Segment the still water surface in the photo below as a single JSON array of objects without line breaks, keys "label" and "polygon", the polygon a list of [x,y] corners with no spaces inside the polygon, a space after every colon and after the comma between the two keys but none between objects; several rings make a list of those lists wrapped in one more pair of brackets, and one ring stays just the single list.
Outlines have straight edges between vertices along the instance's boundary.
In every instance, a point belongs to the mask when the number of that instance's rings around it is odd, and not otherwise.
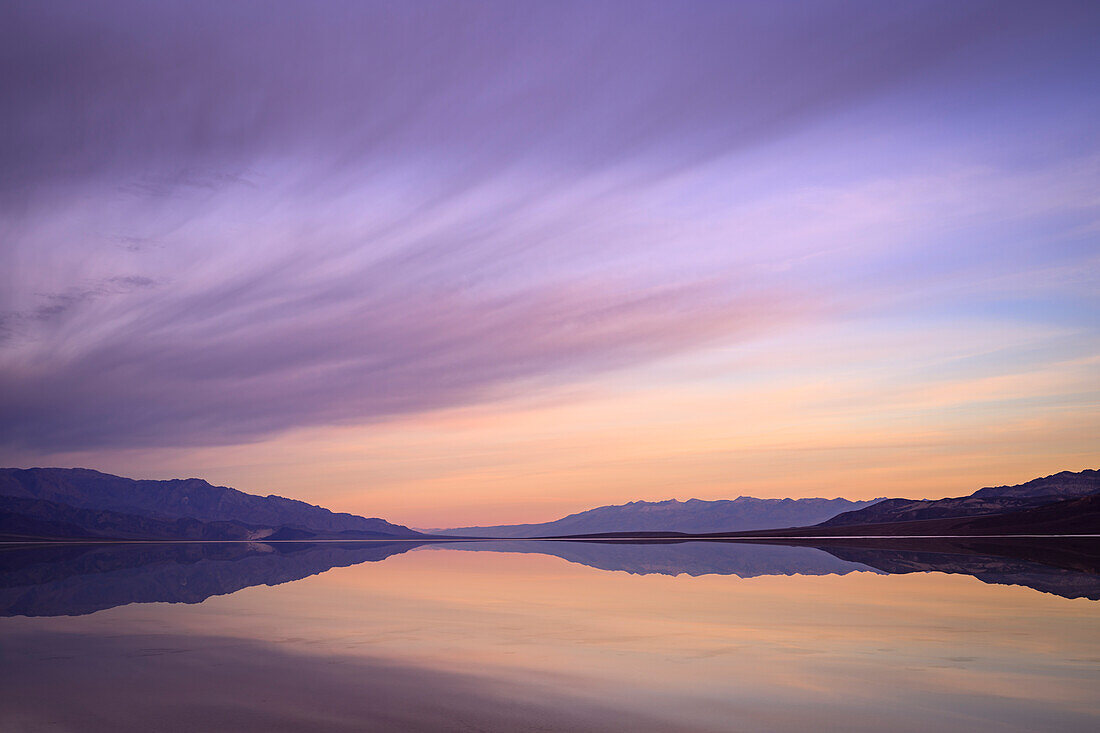
[{"label": "still water surface", "polygon": [[716,543],[641,544],[498,542],[445,544],[365,543],[354,545],[152,545],[0,550],[0,731],[312,731],[316,730],[617,731],[1092,731],[1100,729],[1100,606],[1100,576],[1080,570],[995,557]]}]

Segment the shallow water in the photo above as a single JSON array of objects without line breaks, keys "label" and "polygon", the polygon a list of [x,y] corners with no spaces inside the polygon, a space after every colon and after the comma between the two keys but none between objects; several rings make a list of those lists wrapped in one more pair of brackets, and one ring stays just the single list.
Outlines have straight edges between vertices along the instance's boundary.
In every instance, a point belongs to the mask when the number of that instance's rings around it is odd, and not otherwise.
[{"label": "shallow water", "polygon": [[231,544],[10,548],[0,551],[0,731],[388,730],[967,731],[1088,731],[1100,729],[1100,584],[1087,550],[986,554],[942,548],[819,548],[711,542],[663,543],[492,542],[484,543]]}]

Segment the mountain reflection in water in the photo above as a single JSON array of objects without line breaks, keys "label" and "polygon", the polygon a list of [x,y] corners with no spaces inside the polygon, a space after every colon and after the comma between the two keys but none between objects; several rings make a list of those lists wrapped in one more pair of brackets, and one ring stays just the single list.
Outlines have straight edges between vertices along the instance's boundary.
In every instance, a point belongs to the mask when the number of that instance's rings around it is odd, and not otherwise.
[{"label": "mountain reflection in water", "polygon": [[0,730],[94,733],[190,733],[197,730],[304,733],[315,731],[594,731],[793,733],[807,730],[882,731],[1094,731],[1100,723],[1095,687],[1100,683],[1100,625],[1096,541],[1058,540],[1007,543],[984,539],[796,544],[588,541],[121,544],[4,547],[0,557]]},{"label": "mountain reflection in water", "polygon": [[379,561],[417,549],[439,549],[478,552],[544,554],[605,571],[670,575],[730,575],[745,578],[776,575],[843,575],[853,572],[898,573],[939,572],[970,575],[986,583],[1024,586],[1063,597],[1100,600],[1100,539],[998,540],[973,538],[950,540],[914,539],[836,541],[807,544],[768,544],[722,541],[465,541],[461,542],[369,541],[346,543],[158,543],[35,545],[9,546],[0,551],[0,616],[74,616],[134,603],[195,603],[257,585],[280,585],[341,567]]}]

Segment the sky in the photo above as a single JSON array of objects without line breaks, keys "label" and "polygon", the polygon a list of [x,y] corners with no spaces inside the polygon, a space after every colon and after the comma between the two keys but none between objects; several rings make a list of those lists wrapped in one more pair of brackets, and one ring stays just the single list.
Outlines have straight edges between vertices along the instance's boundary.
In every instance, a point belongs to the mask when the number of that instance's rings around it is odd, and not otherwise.
[{"label": "sky", "polygon": [[4,2],[0,19],[0,465],[82,466],[138,478],[200,477],[257,494],[278,494],[419,527],[542,521],[603,504],[668,498],[950,496],[1057,472],[1100,467],[1100,7],[1091,2],[551,2]]}]

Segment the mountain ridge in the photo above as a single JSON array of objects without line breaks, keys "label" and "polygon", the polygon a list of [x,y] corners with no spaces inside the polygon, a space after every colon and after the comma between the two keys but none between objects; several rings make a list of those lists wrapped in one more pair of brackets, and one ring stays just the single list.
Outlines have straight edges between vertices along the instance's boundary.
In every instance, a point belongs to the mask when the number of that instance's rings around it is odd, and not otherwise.
[{"label": "mountain ridge", "polygon": [[984,516],[1026,510],[1065,500],[1085,497],[1100,492],[1100,471],[1087,469],[1080,472],[1063,471],[1013,486],[985,487],[963,497],[950,497],[936,500],[886,499],[860,509],[842,513],[816,525],[829,527]]},{"label": "mountain ridge", "polygon": [[689,499],[683,502],[673,499],[656,502],[637,500],[622,504],[597,507],[543,523],[466,527],[442,529],[437,532],[452,536],[515,539],[562,534],[602,531],[677,531],[690,532],[745,531],[797,524],[813,524],[843,511],[870,506],[880,500],[854,501],[840,498],[763,499],[739,495],[736,499],[716,500]]},{"label": "mountain ridge", "polygon": [[10,540],[198,540],[423,539],[431,537],[510,539],[599,536],[614,537],[628,534],[707,537],[781,532],[791,536],[861,535],[1043,533],[1100,534],[1100,470],[1064,471],[1016,485],[982,488],[967,496],[932,500],[888,499],[853,501],[841,498],[764,499],[742,496],[731,500],[643,501],[597,507],[543,523],[453,528],[430,535],[380,519],[335,512],[302,501],[273,495],[258,496],[198,479],[137,480],[86,469],[38,468],[25,469],[1,468],[0,473],[0,537]]},{"label": "mountain ridge", "polygon": [[828,524],[736,532],[701,533],[693,534],[665,531],[641,532],[609,532],[553,536],[546,539],[622,541],[642,539],[662,540],[771,539],[791,540],[808,539],[848,539],[858,537],[982,537],[1041,536],[1100,537],[1100,493],[1053,502],[1035,507],[1000,513],[888,522],[834,525]]},{"label": "mountain ridge", "polygon": [[[157,538],[250,539],[250,532],[270,538],[299,539],[330,536],[349,538],[353,536],[417,538],[423,534],[381,519],[336,512],[298,500],[273,495],[259,496],[228,487],[215,486],[201,479],[137,480],[87,469],[38,468],[24,469],[0,468],[0,504],[11,535],[33,535],[35,531],[20,531],[19,517],[23,517],[25,529],[49,530],[48,523],[72,525],[61,529],[73,536],[72,526],[84,528],[75,537],[112,538]],[[179,520],[192,520],[177,530],[170,526]],[[58,532],[49,532],[46,536],[55,537]]]}]

